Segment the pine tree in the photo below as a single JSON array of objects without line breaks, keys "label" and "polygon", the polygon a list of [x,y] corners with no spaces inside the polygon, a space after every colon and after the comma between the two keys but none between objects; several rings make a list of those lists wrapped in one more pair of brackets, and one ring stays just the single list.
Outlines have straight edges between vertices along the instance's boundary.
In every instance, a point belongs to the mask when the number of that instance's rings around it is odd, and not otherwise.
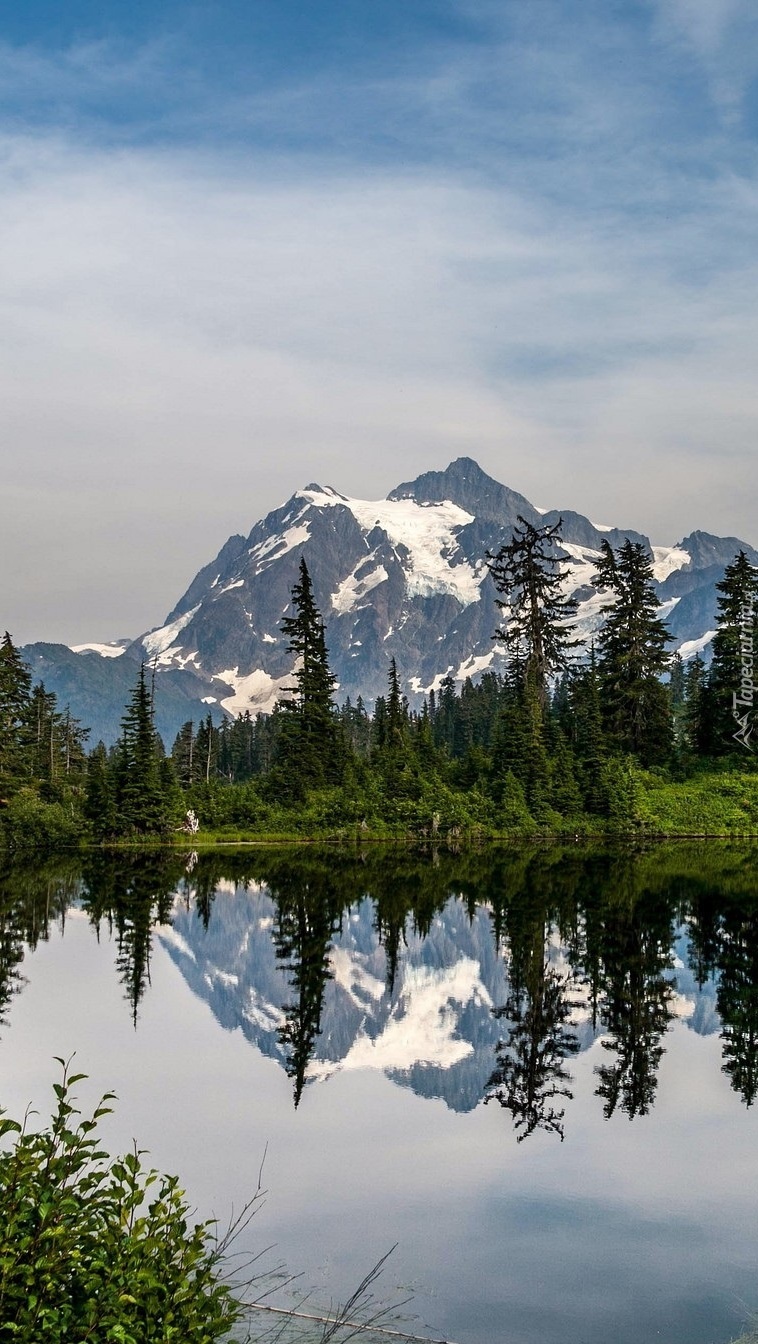
[{"label": "pine tree", "polygon": [[104,743],[100,741],[90,754],[87,765],[86,788],[84,810],[96,836],[101,838],[115,835],[118,830],[118,821],[116,803],[115,753],[110,758]]},{"label": "pine tree", "polygon": [[194,747],[195,743],[193,721],[189,720],[184,723],[177,734],[171,752],[171,757],[177,777],[182,787],[189,788],[196,780]]},{"label": "pine tree", "polygon": [[210,712],[199,725],[193,748],[193,766],[195,779],[207,784],[215,777],[219,750],[218,730],[214,726]]},{"label": "pine tree", "polygon": [[307,787],[339,782],[344,768],[344,757],[333,700],[336,681],[329,668],[324,624],[315,602],[311,580],[305,560],[300,560],[299,580],[292,589],[292,603],[295,615],[283,618],[282,628],[289,641],[289,650],[297,659],[294,672],[294,686],[289,688],[292,698],[281,702],[283,712],[282,729],[278,757],[288,783],[296,791],[298,782]]},{"label": "pine tree", "polygon": [[122,721],[122,732],[116,759],[116,802],[119,824],[125,830],[140,833],[152,833],[166,830],[174,819],[164,797],[164,784],[161,777],[161,760],[164,754],[154,727],[152,698],[146,682],[145,665],[141,663],[138,679]]},{"label": "pine tree", "polygon": [[586,810],[594,815],[608,815],[608,799],[603,777],[603,767],[607,758],[607,749],[603,727],[599,674],[593,643],[588,661],[573,674],[569,690],[569,721],[573,746],[578,765],[579,780]]},{"label": "pine tree", "polygon": [[657,614],[659,603],[654,589],[651,561],[643,544],[627,540],[616,553],[605,540],[594,581],[616,599],[606,609],[605,622],[599,636],[599,676],[605,726],[612,744],[618,751],[632,753],[646,766],[668,760],[673,746],[672,718],[668,694],[660,678],[669,664],[665,646],[671,638],[664,623]]},{"label": "pine tree", "polygon": [[10,794],[23,782],[28,770],[27,752],[28,744],[27,724],[31,693],[31,675],[6,630],[0,646],[0,796]]},{"label": "pine tree", "polygon": [[754,662],[758,648],[758,569],[750,563],[744,551],[739,551],[733,562],[726,566],[723,580],[716,584],[718,628],[712,643],[713,656],[701,702],[697,733],[699,750],[707,756],[721,756],[751,745],[750,738],[754,721]]},{"label": "pine tree", "polygon": [[705,663],[698,653],[690,661],[685,673],[685,696],[682,714],[682,724],[685,741],[690,750],[698,754],[710,755],[713,718],[713,697],[709,688]]},{"label": "pine tree", "polygon": [[529,812],[536,820],[542,820],[550,806],[551,789],[549,761],[546,742],[546,721],[532,669],[522,681],[521,668],[517,666],[509,671],[504,690],[503,707],[495,730],[493,746],[493,766],[496,797],[500,798],[503,783],[513,778],[521,785]]},{"label": "pine tree", "polygon": [[397,671],[396,663],[394,656],[391,660],[388,679],[389,683],[389,691],[387,699],[387,746],[390,752],[396,753],[404,751],[408,721],[407,705],[402,696]]},{"label": "pine tree", "polygon": [[567,665],[571,650],[578,642],[572,638],[570,622],[576,611],[576,600],[565,596],[562,590],[566,575],[556,549],[561,543],[562,518],[556,524],[535,527],[520,516],[511,541],[503,546],[495,556],[488,555],[488,566],[499,595],[497,604],[506,619],[505,628],[495,634],[503,643],[511,659],[522,667],[524,682],[530,680],[543,711],[547,706],[550,679]]}]

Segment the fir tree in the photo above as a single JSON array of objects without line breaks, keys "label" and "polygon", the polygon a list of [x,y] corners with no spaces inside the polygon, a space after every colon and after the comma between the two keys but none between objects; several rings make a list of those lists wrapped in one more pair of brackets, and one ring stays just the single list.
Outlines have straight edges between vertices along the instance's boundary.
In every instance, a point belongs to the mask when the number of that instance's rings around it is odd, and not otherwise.
[{"label": "fir tree", "polygon": [[390,663],[389,676],[389,690],[387,700],[387,747],[391,753],[402,752],[405,746],[408,718],[407,705],[402,696],[397,671],[396,662],[393,656]]},{"label": "fir tree", "polygon": [[165,782],[162,778],[161,761],[164,754],[154,727],[152,698],[146,682],[145,665],[141,664],[137,682],[122,720],[122,733],[117,752],[115,775],[117,812],[120,826],[129,831],[140,833],[153,833],[167,830],[174,818],[165,797]]},{"label": "fir tree", "polygon": [[627,540],[616,553],[605,540],[594,581],[613,596],[614,602],[606,608],[605,622],[599,636],[599,674],[605,730],[617,751],[633,753],[645,765],[665,762],[670,756],[673,741],[671,707],[661,677],[668,665],[666,645],[672,637],[657,613],[659,604],[654,588],[651,561],[643,544]]},{"label": "fir tree", "polygon": [[305,560],[301,558],[298,581],[291,590],[294,615],[283,618],[282,628],[289,641],[289,650],[297,660],[294,672],[294,686],[290,688],[292,698],[282,702],[283,717],[279,754],[279,763],[292,786],[299,782],[307,787],[339,782],[344,766],[344,756],[333,701],[335,679],[329,667],[324,624],[315,602],[311,579]]},{"label": "fir tree", "polygon": [[744,551],[739,551],[733,562],[726,566],[723,580],[715,585],[718,595],[717,612],[718,628],[713,640],[713,657],[702,695],[696,732],[698,749],[707,756],[721,756],[740,749],[735,740],[749,748],[754,719],[754,668],[758,645],[758,569],[750,563]]},{"label": "fir tree", "polygon": [[31,676],[7,631],[0,645],[0,796],[8,794],[21,784],[28,771],[27,753],[28,741],[28,715],[31,693]]},{"label": "fir tree", "polygon": [[588,662],[576,671],[572,677],[568,695],[569,707],[568,720],[578,768],[579,781],[586,810],[594,815],[608,815],[608,799],[603,777],[603,767],[608,755],[603,727],[599,673],[593,644]]},{"label": "fir tree", "polygon": [[193,767],[195,779],[208,784],[215,776],[218,757],[219,741],[218,731],[214,727],[212,717],[209,713],[199,726],[193,749]]},{"label": "fir tree", "polygon": [[104,743],[100,741],[90,754],[87,765],[86,788],[84,810],[96,836],[107,837],[116,834],[118,829],[118,821],[116,805],[116,784],[114,759],[110,758]]},{"label": "fir tree", "polygon": [[523,669],[524,682],[529,680],[543,709],[547,707],[549,680],[567,665],[571,650],[578,643],[571,635],[570,621],[576,611],[576,602],[563,594],[566,573],[556,549],[561,543],[562,518],[556,524],[535,527],[520,516],[511,541],[503,546],[495,556],[488,555],[488,566],[499,595],[497,603],[506,620],[505,628],[495,634],[503,643],[511,659]]},{"label": "fir tree", "polygon": [[182,787],[189,788],[197,779],[194,748],[195,744],[193,721],[189,720],[183,724],[176,736],[171,752],[171,757],[177,777]]}]

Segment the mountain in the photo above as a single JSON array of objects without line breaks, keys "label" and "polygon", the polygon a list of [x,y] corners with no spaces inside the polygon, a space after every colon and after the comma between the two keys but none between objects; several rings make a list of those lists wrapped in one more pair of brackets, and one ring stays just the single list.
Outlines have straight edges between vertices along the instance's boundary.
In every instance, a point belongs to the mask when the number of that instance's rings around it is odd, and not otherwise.
[{"label": "mountain", "polygon": [[587,640],[601,623],[604,600],[591,583],[602,540],[616,547],[629,537],[650,549],[661,607],[683,658],[706,649],[715,629],[716,583],[740,547],[758,564],[758,552],[742,541],[696,531],[674,546],[652,546],[643,533],[595,524],[577,512],[538,509],[521,495],[492,479],[471,459],[464,456],[440,472],[429,472],[394,489],[384,501],[358,500],[313,482],[254,525],[248,536],[231,536],[214,560],[200,571],[161,626],[133,640],[68,650],[56,645],[32,644],[23,651],[37,676],[101,736],[112,741],[140,660],[155,664],[157,719],[169,743],[183,721],[208,714],[270,711],[291,676],[292,662],[281,629],[301,555],[307,559],[317,601],[327,625],[327,641],[341,699],[362,695],[368,703],[385,691],[389,661],[394,656],[404,689],[413,705],[448,674],[460,682],[498,664],[502,653],[491,637],[496,624],[495,592],[485,558],[508,540],[519,515],[533,523],[562,521],[568,586],[579,602],[579,632]]}]

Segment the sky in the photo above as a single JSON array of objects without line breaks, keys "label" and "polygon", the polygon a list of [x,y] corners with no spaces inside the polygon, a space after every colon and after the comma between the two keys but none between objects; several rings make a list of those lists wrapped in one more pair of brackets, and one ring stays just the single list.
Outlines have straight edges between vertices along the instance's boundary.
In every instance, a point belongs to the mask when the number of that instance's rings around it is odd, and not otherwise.
[{"label": "sky", "polygon": [[111,0],[25,0],[0,15],[0,622],[17,640],[100,641],[137,634],[161,622],[195,574],[226,541],[313,480],[367,499],[464,454],[540,507],[575,509],[603,524],[637,528],[665,545],[697,528],[758,543],[756,352],[758,348],[758,7],[750,0]]}]

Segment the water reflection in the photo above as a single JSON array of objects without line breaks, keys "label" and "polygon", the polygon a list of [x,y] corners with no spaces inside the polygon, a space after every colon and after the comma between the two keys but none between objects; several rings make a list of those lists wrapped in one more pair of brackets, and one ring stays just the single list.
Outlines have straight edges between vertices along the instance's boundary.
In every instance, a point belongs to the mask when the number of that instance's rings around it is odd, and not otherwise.
[{"label": "water reflection", "polygon": [[85,913],[98,939],[107,934],[115,946],[115,965],[135,1026],[150,983],[151,948],[159,937],[194,992],[206,1001],[223,1028],[238,1028],[265,1054],[279,1062],[291,1080],[294,1105],[300,1106],[306,1088],[338,1071],[373,1067],[425,1097],[438,1097],[459,1112],[493,1100],[507,1113],[519,1143],[540,1129],[563,1138],[572,1099],[571,1061],[600,1036],[604,1057],[595,1070],[596,1093],[606,1120],[619,1113],[635,1120],[652,1110],[667,1032],[678,1017],[702,1034],[720,1031],[724,1069],[736,1094],[750,1107],[758,1090],[758,885],[755,848],[708,844],[621,852],[554,847],[474,852],[246,850],[196,855],[110,853],[4,872],[0,881],[0,1019],[23,986],[23,958],[74,905]]}]

